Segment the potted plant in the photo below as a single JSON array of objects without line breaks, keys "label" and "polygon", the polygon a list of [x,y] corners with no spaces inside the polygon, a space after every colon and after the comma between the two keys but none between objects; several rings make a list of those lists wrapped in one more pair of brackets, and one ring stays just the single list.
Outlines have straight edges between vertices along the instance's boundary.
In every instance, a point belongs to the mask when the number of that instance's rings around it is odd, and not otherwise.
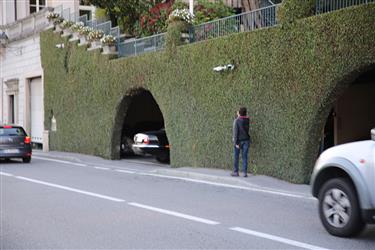
[{"label": "potted plant", "polygon": [[78,23],[74,23],[70,28],[73,33],[73,37],[69,40],[73,41],[78,40],[81,38],[79,37],[80,33],[79,32],[82,27],[83,29],[84,24],[81,22],[76,22]]},{"label": "potted plant", "polygon": [[80,45],[84,45],[87,44],[87,37],[93,30],[92,28],[87,26],[84,26],[80,28],[78,32],[79,34],[80,41]]},{"label": "potted plant", "polygon": [[61,24],[62,25],[60,25],[63,30],[64,33],[63,34],[64,37],[69,36],[72,34],[71,27],[74,23],[74,22],[68,20],[64,20]]},{"label": "potted plant", "polygon": [[62,30],[61,25],[64,20],[62,17],[56,17],[58,18],[54,19],[53,23],[55,27],[55,32],[57,33],[61,33]]},{"label": "potted plant", "polygon": [[49,22],[51,25],[55,25],[55,22],[54,21],[61,16],[57,13],[51,12],[50,11],[47,15],[47,18]]},{"label": "potted plant", "polygon": [[116,52],[116,46],[115,48],[116,41],[116,37],[115,37],[111,35],[105,35],[100,39],[103,48],[103,52],[104,54],[108,54]]},{"label": "potted plant", "polygon": [[91,48],[93,49],[102,47],[101,46],[101,44],[100,39],[103,38],[104,34],[104,32],[100,30],[94,30],[90,32],[87,37],[91,44]]}]

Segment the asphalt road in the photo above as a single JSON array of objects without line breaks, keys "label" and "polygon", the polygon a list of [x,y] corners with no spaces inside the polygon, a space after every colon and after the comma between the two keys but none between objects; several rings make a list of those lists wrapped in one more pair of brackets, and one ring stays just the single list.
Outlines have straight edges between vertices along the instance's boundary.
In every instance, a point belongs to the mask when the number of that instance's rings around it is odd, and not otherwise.
[{"label": "asphalt road", "polygon": [[309,196],[294,197],[286,195],[282,191],[265,192],[249,189],[239,189],[207,183],[202,183],[176,178],[166,178],[152,173],[155,166],[134,160],[117,162],[106,161],[99,164],[82,161],[78,163],[59,159],[48,159],[44,157],[34,157],[31,164],[23,164],[19,162],[0,162],[1,213],[0,248],[5,249],[375,249],[375,226],[369,226],[359,237],[352,239],[344,239],[331,236],[323,229],[317,215],[317,201]]}]

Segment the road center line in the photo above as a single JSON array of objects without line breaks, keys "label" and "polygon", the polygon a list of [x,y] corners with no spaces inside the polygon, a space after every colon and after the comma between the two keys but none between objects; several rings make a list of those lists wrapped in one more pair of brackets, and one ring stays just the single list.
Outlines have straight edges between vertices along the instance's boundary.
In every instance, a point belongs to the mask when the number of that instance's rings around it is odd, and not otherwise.
[{"label": "road center line", "polygon": [[71,165],[79,166],[83,167],[87,167],[89,165],[78,163],[77,163],[66,161],[54,159],[41,157],[37,156],[33,156],[33,158],[47,161],[55,162]]},{"label": "road center line", "polygon": [[116,172],[125,173],[131,174],[135,174],[137,172],[133,171],[125,170],[115,169],[117,170],[113,170]]},{"label": "road center line", "polygon": [[3,172],[0,172],[0,175],[9,177],[13,177],[15,175],[7,173]]},{"label": "road center line", "polygon": [[104,170],[110,170],[110,168],[102,167],[94,167],[95,169]]},{"label": "road center line", "polygon": [[221,223],[214,221],[202,218],[176,212],[169,210],[167,210],[150,206],[137,203],[133,202],[129,202],[128,205],[132,206],[149,210],[160,213],[177,217],[182,218],[193,221],[211,225],[217,225]]},{"label": "road center line", "polygon": [[284,238],[281,237],[255,231],[239,227],[232,227],[234,228],[230,228],[230,230],[239,232],[257,237],[258,237],[270,240],[275,241],[286,244],[302,248],[312,250],[328,250],[328,249],[316,246],[301,242]]},{"label": "road center line", "polygon": [[60,185],[42,181],[19,176],[15,176],[15,178],[26,181],[30,182],[47,186],[65,190],[86,195],[95,197],[112,201],[117,202],[125,202],[125,200],[116,198],[114,197],[103,195],[82,190],[81,190]]}]

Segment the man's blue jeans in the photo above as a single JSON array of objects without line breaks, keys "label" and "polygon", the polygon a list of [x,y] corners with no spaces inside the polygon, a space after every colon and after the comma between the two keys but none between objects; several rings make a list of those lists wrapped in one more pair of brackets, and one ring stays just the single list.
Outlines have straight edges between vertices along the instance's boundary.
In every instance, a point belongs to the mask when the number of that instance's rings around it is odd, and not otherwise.
[{"label": "man's blue jeans", "polygon": [[242,160],[242,170],[244,174],[247,173],[248,161],[248,154],[250,145],[250,141],[248,140],[246,141],[241,141],[239,144],[239,148],[236,147],[236,145],[234,145],[234,172],[237,173],[238,173],[239,169],[239,156],[241,150]]}]

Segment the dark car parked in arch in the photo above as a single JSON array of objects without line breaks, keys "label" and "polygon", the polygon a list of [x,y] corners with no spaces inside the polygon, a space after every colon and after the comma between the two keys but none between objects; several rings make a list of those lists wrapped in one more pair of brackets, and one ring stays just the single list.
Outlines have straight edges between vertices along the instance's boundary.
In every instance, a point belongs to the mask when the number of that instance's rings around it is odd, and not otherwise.
[{"label": "dark car parked in arch", "polygon": [[134,143],[132,147],[135,153],[139,155],[151,155],[155,156],[157,161],[164,163],[169,163],[170,159],[170,146],[166,135],[165,128],[159,130],[139,133],[134,136]]},{"label": "dark car parked in arch", "polygon": [[31,161],[32,150],[31,143],[31,138],[27,134],[24,129],[20,126],[14,125],[0,125],[0,159],[8,160],[12,158],[21,158],[25,164]]}]

